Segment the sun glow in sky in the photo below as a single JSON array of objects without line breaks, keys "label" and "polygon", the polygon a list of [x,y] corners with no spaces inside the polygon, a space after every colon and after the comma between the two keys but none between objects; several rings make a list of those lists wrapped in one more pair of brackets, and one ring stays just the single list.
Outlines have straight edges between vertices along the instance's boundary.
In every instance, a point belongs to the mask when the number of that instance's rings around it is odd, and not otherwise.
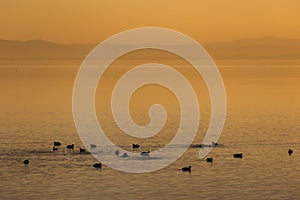
[{"label": "sun glow in sky", "polygon": [[0,39],[21,40],[42,39],[62,43],[93,43],[98,42],[112,35],[121,31],[133,28],[149,26],[156,26],[174,29],[189,35],[200,42],[222,41],[246,38],[267,37],[300,38],[300,28],[299,24],[300,14],[300,1],[296,0],[253,0],[249,1],[227,0],[191,0],[187,1],[167,0],[162,1],[160,0],[144,1],[138,0],[115,1],[107,0],[91,0],[87,1],[77,0],[27,0],[13,1],[3,0],[0,7]]}]

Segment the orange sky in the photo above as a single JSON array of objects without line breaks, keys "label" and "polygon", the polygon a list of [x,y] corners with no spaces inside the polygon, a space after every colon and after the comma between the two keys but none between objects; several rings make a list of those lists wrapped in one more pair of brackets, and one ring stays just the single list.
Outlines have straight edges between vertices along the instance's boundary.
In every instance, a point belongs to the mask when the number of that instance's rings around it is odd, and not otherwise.
[{"label": "orange sky", "polygon": [[182,32],[194,38],[200,42],[233,40],[237,39],[259,37],[271,37],[300,38],[300,28],[299,24],[300,16],[300,1],[296,0],[253,0],[249,1],[231,0],[187,0],[183,1],[169,0],[151,0],[146,1],[142,0],[91,0],[87,1],[79,0],[10,0],[1,1],[0,10],[0,39],[20,40],[43,39],[61,43],[92,43],[99,42],[111,35],[127,29],[148,26],[156,26],[174,29]]}]

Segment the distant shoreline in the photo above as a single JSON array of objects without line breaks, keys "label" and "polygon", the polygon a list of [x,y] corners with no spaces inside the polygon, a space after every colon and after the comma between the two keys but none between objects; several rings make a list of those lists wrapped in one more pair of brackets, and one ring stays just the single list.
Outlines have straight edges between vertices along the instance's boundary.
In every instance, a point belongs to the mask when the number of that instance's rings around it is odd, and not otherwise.
[{"label": "distant shoreline", "polygon": [[[85,59],[0,59],[0,67],[8,67],[18,65],[18,67],[20,67],[28,65],[42,65],[46,66],[55,65],[59,66],[62,65],[74,65],[74,67],[79,67],[84,60]],[[219,67],[226,66],[231,65],[229,66],[240,65],[240,66],[247,65],[255,65],[259,66],[268,65],[285,65],[289,66],[296,65],[300,65],[300,59],[214,59],[214,61],[217,65]],[[134,63],[130,63],[130,60],[129,62],[130,65],[134,65]],[[176,63],[176,60],[174,60],[174,63]]]},{"label": "distant shoreline", "polygon": [[[289,65],[300,64],[300,39],[270,38],[255,38],[253,39],[245,39],[226,42],[222,42],[201,44],[204,48],[217,64],[228,64],[232,65],[237,64],[239,65],[244,64],[287,64]],[[85,58],[98,44],[60,44],[42,40],[18,41],[0,40],[0,65],[7,64],[20,64],[24,65],[29,64],[45,64],[49,63],[56,64],[63,64],[67,63],[74,64],[80,64]],[[140,60],[144,60],[153,61],[162,60],[176,61],[177,56],[158,50],[148,50],[138,50],[136,55],[131,54],[126,57],[129,61]],[[130,45],[131,44],[122,44],[118,45],[112,44],[110,51],[114,51],[120,47],[120,45]],[[109,59],[109,52],[108,55],[100,55],[99,59]],[[178,44],[182,48],[189,48],[184,44]],[[166,44],[171,46],[176,44]],[[197,57],[196,51],[194,56]]]}]

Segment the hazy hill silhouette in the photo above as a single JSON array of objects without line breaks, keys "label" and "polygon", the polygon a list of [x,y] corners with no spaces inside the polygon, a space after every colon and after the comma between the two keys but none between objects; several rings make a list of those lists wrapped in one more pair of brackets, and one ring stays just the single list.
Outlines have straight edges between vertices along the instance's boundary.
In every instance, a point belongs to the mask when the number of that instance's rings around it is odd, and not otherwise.
[{"label": "hazy hill silhouette", "polygon": [[259,38],[257,39],[245,39],[228,42],[215,43],[211,43],[206,45],[203,45],[206,49],[214,58],[219,59],[300,59],[300,40],[296,39],[269,38]]},{"label": "hazy hill silhouette", "polygon": [[50,42],[43,40],[18,41],[0,40],[0,59],[13,59],[11,60],[20,59],[76,59],[80,59],[85,57],[95,45],[87,44],[61,44]]},{"label": "hazy hill silhouette", "polygon": [[[268,38],[258,38],[256,39],[245,39],[227,42],[222,42],[202,44],[203,46],[210,54],[215,59],[300,59],[300,40],[294,39]],[[88,54],[97,44],[60,44],[42,40],[18,41],[0,40],[0,60],[17,60],[46,59],[84,59]]]}]

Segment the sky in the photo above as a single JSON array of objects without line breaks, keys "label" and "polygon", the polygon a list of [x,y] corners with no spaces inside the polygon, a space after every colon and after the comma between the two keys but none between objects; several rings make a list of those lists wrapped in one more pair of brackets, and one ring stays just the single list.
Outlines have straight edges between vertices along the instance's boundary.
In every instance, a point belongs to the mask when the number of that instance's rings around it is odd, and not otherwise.
[{"label": "sky", "polygon": [[94,43],[99,42],[112,35],[125,30],[140,27],[154,26],[168,28],[176,30],[186,34],[200,42],[210,42],[235,40],[247,38],[274,37],[300,39],[300,27],[299,23],[300,15],[300,1],[296,0],[253,0],[249,1],[231,0],[188,0],[182,1],[172,0],[153,0],[149,1],[137,0],[85,0],[0,0],[0,39],[17,40],[26,40],[41,39],[61,43]]}]

